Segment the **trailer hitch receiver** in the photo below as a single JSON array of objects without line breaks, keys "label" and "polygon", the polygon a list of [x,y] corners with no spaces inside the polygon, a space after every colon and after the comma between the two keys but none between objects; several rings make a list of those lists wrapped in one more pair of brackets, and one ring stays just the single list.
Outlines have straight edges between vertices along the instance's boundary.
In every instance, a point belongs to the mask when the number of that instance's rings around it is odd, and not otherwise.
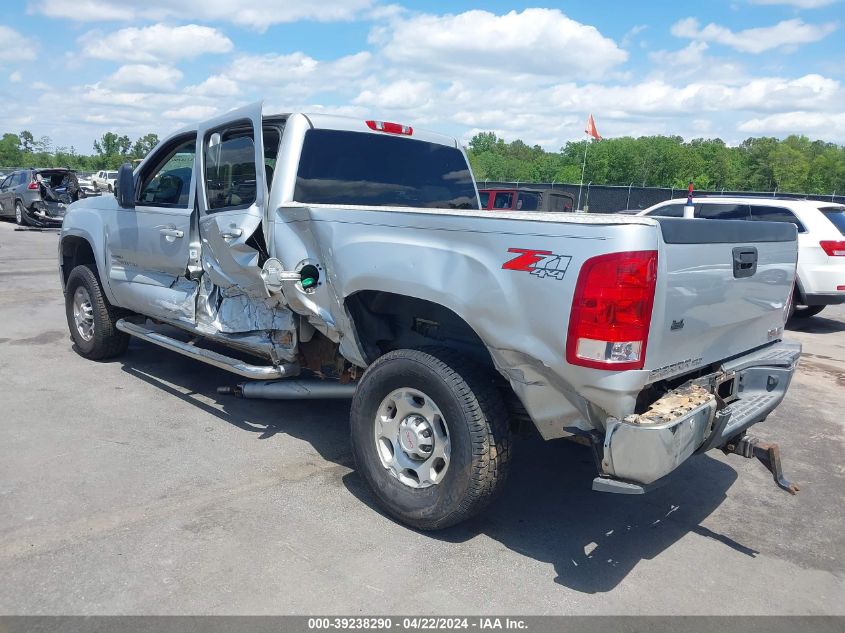
[{"label": "trailer hitch receiver", "polygon": [[756,458],[770,471],[777,486],[793,495],[799,491],[799,487],[795,484],[788,481],[784,476],[781,463],[779,446],[774,443],[768,443],[752,437],[742,437],[742,438],[729,441],[722,449],[725,454],[736,454],[748,458]]}]

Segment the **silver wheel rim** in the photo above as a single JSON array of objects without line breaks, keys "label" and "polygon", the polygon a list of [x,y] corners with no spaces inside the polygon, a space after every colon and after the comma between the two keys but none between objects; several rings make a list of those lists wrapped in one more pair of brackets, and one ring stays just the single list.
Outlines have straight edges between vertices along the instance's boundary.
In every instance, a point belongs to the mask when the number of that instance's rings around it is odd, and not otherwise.
[{"label": "silver wheel rim", "polygon": [[385,398],[378,407],[374,427],[374,438],[377,452],[382,464],[388,472],[406,486],[416,489],[426,488],[441,482],[447,472],[450,460],[451,446],[448,427],[445,419],[436,403],[427,395],[417,389],[403,388],[394,391]]},{"label": "silver wheel rim", "polygon": [[15,206],[16,217],[16,221],[19,225],[22,221],[22,208],[19,202]]},{"label": "silver wheel rim", "polygon": [[82,339],[89,342],[93,337],[94,333],[94,326],[93,309],[89,293],[85,287],[79,286],[74,293],[73,302],[73,316],[77,330]]}]

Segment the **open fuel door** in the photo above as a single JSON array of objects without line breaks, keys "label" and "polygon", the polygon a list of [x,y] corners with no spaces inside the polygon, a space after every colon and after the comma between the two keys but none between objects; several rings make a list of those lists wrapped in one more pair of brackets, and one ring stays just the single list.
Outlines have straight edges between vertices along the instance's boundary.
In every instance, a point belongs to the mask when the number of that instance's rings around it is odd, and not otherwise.
[{"label": "open fuel door", "polygon": [[[205,122],[199,126],[197,156],[200,176],[197,191],[199,211],[198,221],[202,252],[201,256],[205,287],[208,291],[211,283],[223,294],[229,296],[243,294],[257,299],[268,296],[261,277],[260,250],[264,242],[261,227],[267,196],[262,129],[262,103],[257,103],[233,111]],[[256,242],[255,233],[262,238]]]}]

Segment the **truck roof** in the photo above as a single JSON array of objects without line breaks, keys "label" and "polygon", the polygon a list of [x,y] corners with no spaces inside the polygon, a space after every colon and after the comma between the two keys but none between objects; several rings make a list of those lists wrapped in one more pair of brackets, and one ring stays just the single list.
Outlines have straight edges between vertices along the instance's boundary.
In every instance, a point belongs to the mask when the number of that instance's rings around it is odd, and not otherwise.
[{"label": "truck roof", "polygon": [[[368,128],[367,121],[379,121],[384,122],[388,120],[381,118],[360,118],[322,113],[304,113],[298,113],[305,116],[314,128],[380,134],[382,133]],[[446,135],[418,128],[406,122],[397,121],[398,124],[409,126],[412,131],[408,138],[455,147],[460,147],[457,139]],[[272,115],[265,115],[265,118],[272,118]],[[292,116],[297,113],[292,113],[284,116]]]}]

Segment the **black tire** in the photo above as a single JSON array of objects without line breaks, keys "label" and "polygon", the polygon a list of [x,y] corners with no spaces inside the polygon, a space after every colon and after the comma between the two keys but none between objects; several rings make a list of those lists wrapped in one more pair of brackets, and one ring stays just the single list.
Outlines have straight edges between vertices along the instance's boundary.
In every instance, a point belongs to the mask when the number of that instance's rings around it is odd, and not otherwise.
[{"label": "black tire", "polygon": [[[129,335],[117,329],[115,325],[123,313],[110,304],[103,294],[96,274],[86,264],[74,267],[69,276],[65,291],[66,311],[68,326],[77,350],[83,357],[93,360],[101,360],[121,355],[126,351],[129,341]],[[84,287],[90,299],[91,312],[93,317],[93,335],[87,340],[78,329],[74,317],[74,298],[79,287]]]},{"label": "black tire", "polygon": [[113,191],[113,186],[110,184],[109,183],[107,188],[109,193],[112,193]]},{"label": "black tire", "polygon": [[[384,509],[401,522],[418,529],[431,530],[449,527],[467,519],[484,509],[493,499],[506,479],[511,451],[511,437],[506,408],[490,373],[481,367],[469,362],[453,350],[436,348],[423,350],[398,350],[390,352],[376,360],[363,375],[352,402],[351,413],[351,437],[353,454],[358,470]],[[375,441],[375,427],[378,408],[390,393],[403,388],[419,390],[429,396],[439,408],[447,425],[451,451],[450,461],[441,481],[424,488],[413,488],[399,481],[381,461]]]},{"label": "black tire", "polygon": [[791,318],[808,318],[816,315],[820,313],[826,306],[822,305],[823,306],[794,306],[792,311]]},{"label": "black tire", "polygon": [[18,200],[15,203],[15,221],[17,225],[22,226],[28,226],[29,222],[26,216],[24,208],[22,202]]}]

